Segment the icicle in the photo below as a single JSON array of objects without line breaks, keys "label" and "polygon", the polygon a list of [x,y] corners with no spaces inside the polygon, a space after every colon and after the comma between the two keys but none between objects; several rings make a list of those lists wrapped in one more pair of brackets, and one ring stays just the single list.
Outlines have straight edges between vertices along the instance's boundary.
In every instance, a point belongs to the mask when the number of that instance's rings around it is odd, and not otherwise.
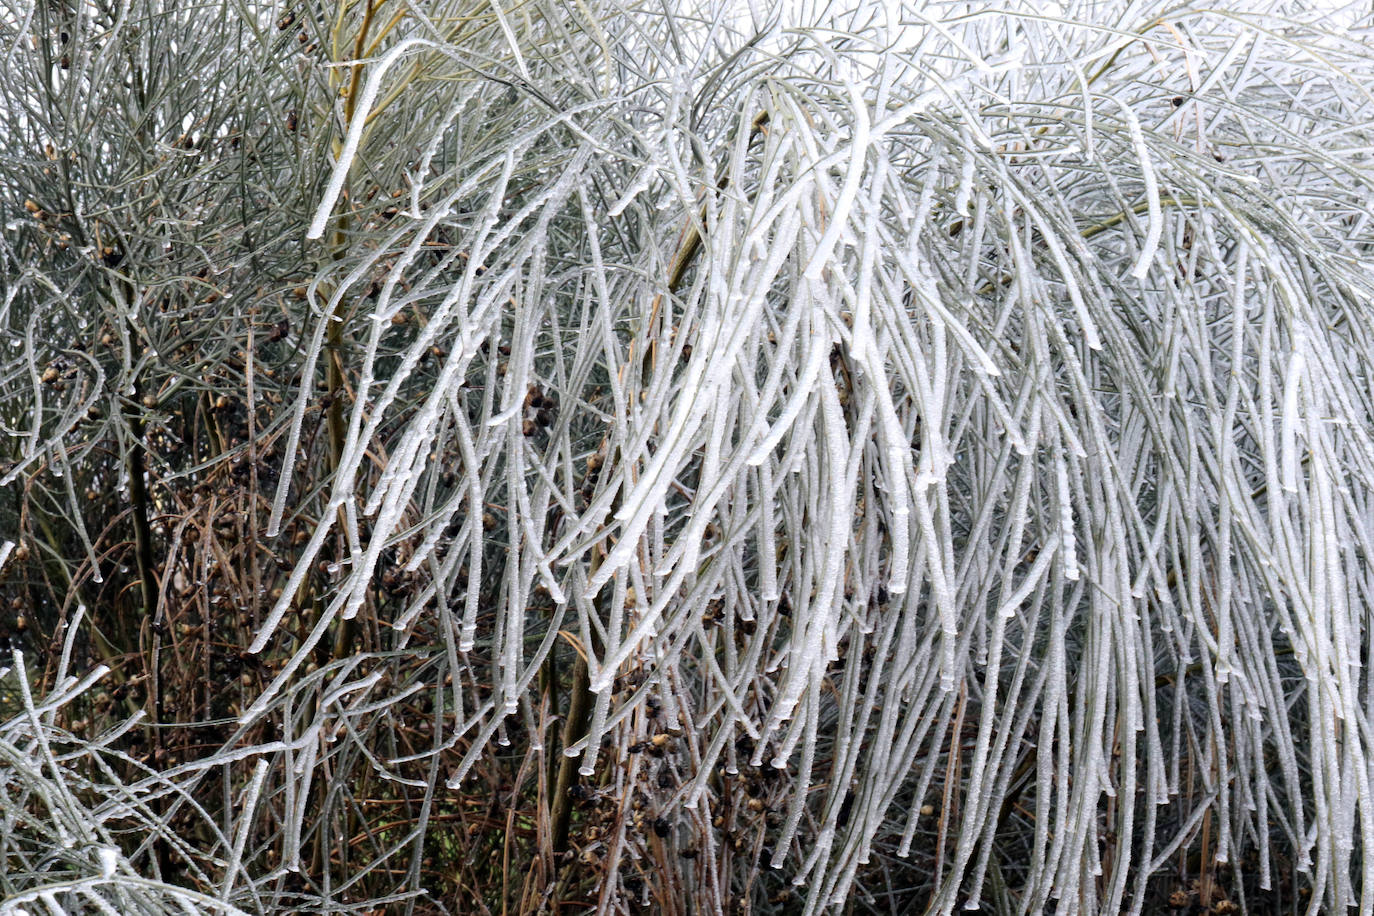
[{"label": "icicle", "polygon": [[1288,366],[1284,382],[1281,440],[1282,455],[1281,460],[1283,490],[1294,494],[1298,490],[1299,464],[1297,453],[1297,427],[1299,420],[1299,389],[1305,368],[1305,355],[1301,349],[1295,349]]},{"label": "icicle", "polygon": [[328,185],[306,235],[307,239],[315,240],[322,237],[326,223],[342,190],[356,155],[383,77],[393,64],[414,47],[434,47],[434,43],[426,39],[412,37],[401,40],[377,62],[356,101],[354,112],[344,144],[332,171]]},{"label": "icicle", "polygon": [[1123,100],[1115,99],[1125,115],[1131,139],[1138,161],[1139,172],[1144,183],[1149,213],[1147,234],[1137,261],[1130,274],[1137,280],[1145,280],[1153,263],[1163,231],[1163,218],[1157,178],[1139,120],[1129,105]]},{"label": "icicle", "polygon": [[635,179],[622,195],[611,207],[607,212],[608,218],[615,218],[620,216],[636,198],[648,188],[652,179],[654,171],[647,163],[637,174]]},{"label": "icicle", "polygon": [[1061,451],[1055,458],[1055,471],[1056,493],[1059,515],[1059,540],[1064,566],[1063,577],[1069,581],[1076,581],[1079,576],[1076,554],[1076,538],[1072,499],[1069,490],[1067,459]]},{"label": "icicle", "polygon": [[803,272],[804,278],[809,281],[819,281],[842,231],[846,228],[850,211],[856,198],[867,158],[871,124],[863,92],[853,83],[846,81],[845,88],[850,98],[854,117],[848,155],[849,169],[839,195],[831,209],[829,224],[811,256]]}]

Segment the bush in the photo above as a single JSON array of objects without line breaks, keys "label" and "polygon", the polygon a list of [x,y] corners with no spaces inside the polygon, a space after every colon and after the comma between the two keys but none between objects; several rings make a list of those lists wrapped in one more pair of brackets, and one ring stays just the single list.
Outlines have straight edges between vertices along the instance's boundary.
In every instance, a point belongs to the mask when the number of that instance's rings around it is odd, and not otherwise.
[{"label": "bush", "polygon": [[0,13],[0,219],[3,596],[11,654],[0,734],[0,912],[703,912],[1159,912],[1311,912],[1365,905],[1364,839],[1374,833],[1369,674],[1374,454],[1369,16],[1245,2],[1210,10],[1106,3],[1071,20],[1009,10],[864,8],[795,25],[726,7],[674,13],[593,1],[173,5],[48,2]]}]

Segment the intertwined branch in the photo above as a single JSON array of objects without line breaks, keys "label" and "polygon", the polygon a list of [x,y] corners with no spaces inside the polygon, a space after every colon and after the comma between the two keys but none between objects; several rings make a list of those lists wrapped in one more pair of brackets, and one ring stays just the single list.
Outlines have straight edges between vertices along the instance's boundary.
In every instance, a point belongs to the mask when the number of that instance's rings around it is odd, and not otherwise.
[{"label": "intertwined branch", "polygon": [[1373,906],[1369,645],[1374,441],[1369,20],[1284,9],[1094,8],[1068,18],[932,3],[791,23],[708,7],[679,15],[600,2],[176,6],[49,3],[0,11],[1,277],[4,577],[12,656],[0,740],[0,909],[177,911],[531,912],[589,905],[601,912],[947,912],[980,905],[1000,912],[1321,911]]}]

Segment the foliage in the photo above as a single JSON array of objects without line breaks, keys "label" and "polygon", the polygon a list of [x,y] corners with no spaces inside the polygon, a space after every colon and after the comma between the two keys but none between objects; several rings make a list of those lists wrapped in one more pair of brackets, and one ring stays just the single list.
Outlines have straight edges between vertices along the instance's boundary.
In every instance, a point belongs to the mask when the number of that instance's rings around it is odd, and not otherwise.
[{"label": "foliage", "polygon": [[1371,677],[1374,310],[1371,20],[1349,11],[1328,19],[1299,4],[1075,5],[1073,14],[951,3],[811,11],[805,23],[703,5],[683,13],[600,0],[347,0],[290,4],[45,1],[0,9],[0,452],[1,589],[12,656],[0,701],[0,913],[53,912],[910,912],[1334,911],[1374,905]]}]

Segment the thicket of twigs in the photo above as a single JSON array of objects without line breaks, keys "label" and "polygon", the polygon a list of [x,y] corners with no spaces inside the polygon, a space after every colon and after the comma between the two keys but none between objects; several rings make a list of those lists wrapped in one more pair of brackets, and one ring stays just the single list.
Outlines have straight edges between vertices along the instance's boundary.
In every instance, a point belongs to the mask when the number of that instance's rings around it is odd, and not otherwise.
[{"label": "thicket of twigs", "polygon": [[0,9],[0,640],[0,912],[774,913],[1047,912],[1333,912],[1374,907],[1371,628],[1374,104],[1369,19],[1249,0],[1209,11],[1144,3],[1077,4],[1072,14],[955,3],[804,11],[803,29],[756,11],[621,6],[616,0],[363,0],[184,4],[150,0],[14,0]]}]

